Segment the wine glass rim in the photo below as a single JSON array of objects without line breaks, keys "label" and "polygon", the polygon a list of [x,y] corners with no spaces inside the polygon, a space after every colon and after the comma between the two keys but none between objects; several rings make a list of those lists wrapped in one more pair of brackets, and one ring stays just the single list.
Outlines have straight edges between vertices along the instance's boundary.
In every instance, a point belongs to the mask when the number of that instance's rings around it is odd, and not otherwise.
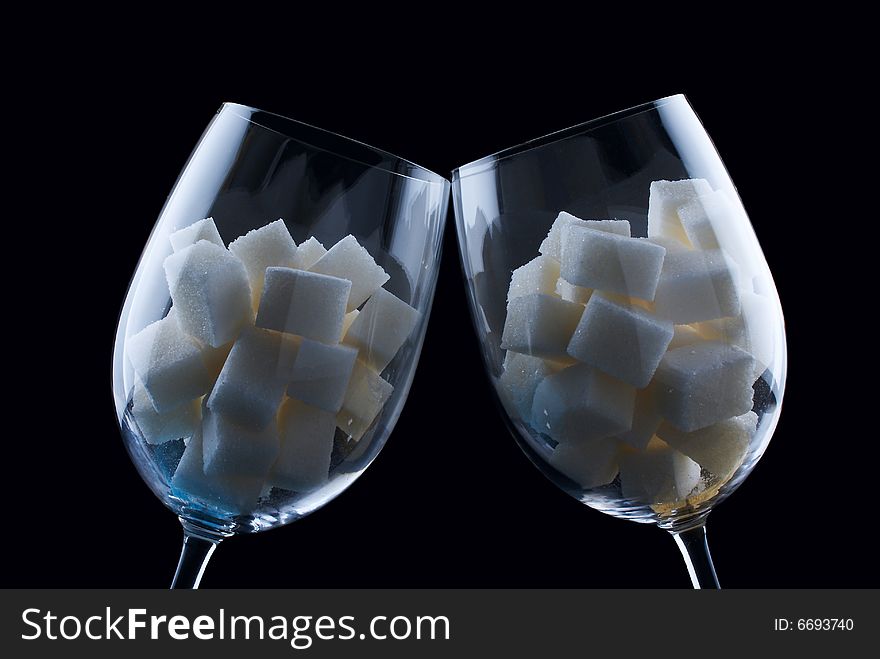
[{"label": "wine glass rim", "polygon": [[[222,103],[221,110],[228,110],[236,116],[263,129],[332,154],[338,157],[387,172],[400,177],[424,182],[449,185],[448,179],[412,161],[366,143],[326,129],[282,115],[239,103],[228,101]],[[317,144],[301,135],[297,135],[295,130],[284,130],[262,123],[256,115],[262,115],[287,124],[292,128],[313,133],[312,137],[316,136],[338,141],[349,148],[359,151],[359,155],[341,152],[341,149],[322,144]],[[405,165],[405,171],[398,171],[392,164]],[[374,163],[362,155],[366,154],[373,156]]]},{"label": "wine glass rim", "polygon": [[647,112],[652,111],[669,103],[687,101],[684,94],[679,93],[667,96],[617,111],[565,128],[551,132],[510,147],[505,148],[486,156],[476,159],[453,170],[451,176],[453,181],[482,172],[490,166],[499,161],[526,153],[530,151],[554,144],[560,141],[586,133],[603,126]]}]

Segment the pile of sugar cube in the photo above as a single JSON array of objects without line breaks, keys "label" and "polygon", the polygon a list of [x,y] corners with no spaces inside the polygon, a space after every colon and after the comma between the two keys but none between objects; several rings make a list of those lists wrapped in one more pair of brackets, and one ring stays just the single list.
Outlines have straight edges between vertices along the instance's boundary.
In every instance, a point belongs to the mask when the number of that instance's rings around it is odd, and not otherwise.
[{"label": "pile of sugar cube", "polygon": [[540,255],[512,272],[501,347],[507,350],[499,383],[502,396],[511,413],[553,440],[548,463],[586,490],[608,484],[619,476],[623,496],[649,505],[682,501],[700,485],[703,469],[718,483],[730,478],[744,459],[758,421],[753,409],[753,384],[769,364],[773,351],[773,303],[752,291],[751,281],[720,243],[718,232],[741,221],[739,207],[701,178],[650,183],[647,238],[633,237],[627,220],[583,220],[561,211],[539,249]]},{"label": "pile of sugar cube", "polygon": [[302,493],[312,491],[327,481],[337,427],[356,442],[365,435],[392,394],[393,386],[380,375],[416,327],[421,313],[382,287],[390,277],[353,235],[346,236],[328,250],[313,237],[297,246],[281,218],[234,240],[226,247],[212,218],[206,218],[170,235],[173,252],[163,263],[172,302],[169,314],[129,338],[126,350],[136,376],[129,409],[142,438],[151,445],[185,437],[186,448],[172,479],[172,487],[238,514],[252,512],[261,494],[273,486]]}]

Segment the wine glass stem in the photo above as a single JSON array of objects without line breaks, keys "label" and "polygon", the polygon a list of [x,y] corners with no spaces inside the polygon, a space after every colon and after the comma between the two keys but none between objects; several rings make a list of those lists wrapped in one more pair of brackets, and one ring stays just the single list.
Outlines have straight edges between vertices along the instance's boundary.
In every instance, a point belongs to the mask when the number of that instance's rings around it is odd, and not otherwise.
[{"label": "wine glass stem", "polygon": [[720,589],[719,583],[708,546],[705,525],[701,524],[690,529],[671,533],[682,554],[694,589]]},{"label": "wine glass stem", "polygon": [[199,530],[183,521],[184,533],[184,540],[177,568],[170,589],[197,589],[209,561],[216,547],[222,538],[199,532]]}]

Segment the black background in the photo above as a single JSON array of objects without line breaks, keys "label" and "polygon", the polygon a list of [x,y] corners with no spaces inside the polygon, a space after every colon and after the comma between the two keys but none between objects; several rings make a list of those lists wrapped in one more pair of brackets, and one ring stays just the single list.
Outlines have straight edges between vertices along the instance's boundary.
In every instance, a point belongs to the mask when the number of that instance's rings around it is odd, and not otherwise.
[{"label": "black background", "polygon": [[[178,521],[150,494],[128,459],[117,430],[110,389],[110,365],[116,318],[140,251],[185,159],[221,101],[232,100],[296,118],[394,152],[440,173],[506,146],[678,91],[687,94],[718,148],[740,192],[779,287],[787,322],[790,369],[782,418],[767,454],[744,485],[709,517],[709,535],[722,585],[733,587],[879,586],[874,554],[856,529],[873,504],[875,435],[847,368],[868,369],[870,333],[860,329],[858,313],[845,310],[843,296],[854,289],[845,237],[850,210],[833,147],[852,138],[850,125],[830,120],[818,97],[833,98],[837,84],[811,43],[792,41],[771,24],[695,42],[674,25],[638,39],[612,24],[591,26],[578,40],[533,26],[465,34],[464,16],[443,35],[421,34],[422,19],[409,26],[417,37],[404,45],[391,36],[352,41],[328,20],[311,27],[304,17],[292,31],[272,30],[272,16],[260,16],[227,35],[200,28],[172,44],[160,30],[140,42],[124,32],[86,34],[52,46],[49,64],[15,68],[22,91],[6,130],[23,149],[6,194],[23,208],[6,219],[21,238],[11,249],[8,322],[13,390],[9,395],[3,544],[10,557],[0,579],[2,586],[165,587],[173,573],[181,536]],[[352,487],[324,509],[288,527],[223,542],[202,581],[204,587],[686,587],[689,582],[673,540],[657,529],[614,519],[580,505],[545,480],[514,444],[493,404],[466,306],[450,211],[440,280],[421,361],[407,405],[383,453]],[[841,296],[822,290],[832,277]],[[873,207],[863,194],[859,213]]]}]

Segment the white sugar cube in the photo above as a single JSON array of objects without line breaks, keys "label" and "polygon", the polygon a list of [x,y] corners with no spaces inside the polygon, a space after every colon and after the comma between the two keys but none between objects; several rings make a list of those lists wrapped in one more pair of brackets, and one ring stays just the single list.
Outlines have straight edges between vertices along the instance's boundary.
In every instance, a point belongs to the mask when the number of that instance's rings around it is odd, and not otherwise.
[{"label": "white sugar cube", "polygon": [[231,350],[235,342],[230,342],[217,348],[213,348],[202,344],[202,357],[212,382],[212,387],[220,373]]},{"label": "white sugar cube", "polygon": [[752,409],[754,359],[747,353],[736,347],[713,341],[709,341],[681,347],[667,352],[656,371],[658,407],[662,416],[679,429],[688,432],[700,429],[727,418],[744,414]]},{"label": "white sugar cube", "polygon": [[549,464],[583,488],[590,489],[611,483],[617,475],[619,470],[618,461],[618,442],[612,438],[601,440],[559,444],[551,454],[548,460]]},{"label": "white sugar cube", "polygon": [[339,341],[341,341],[344,339],[350,328],[353,323],[360,313],[360,310],[355,309],[348,313],[344,316],[342,329]]},{"label": "white sugar cube", "polygon": [[584,221],[569,213],[562,210],[558,215],[554,221],[547,235],[539,246],[539,254],[561,261],[562,249],[562,235],[564,231],[570,224]]},{"label": "white sugar cube", "polygon": [[298,492],[309,492],[327,482],[336,427],[335,414],[292,399],[287,399],[282,406],[279,415],[279,426],[281,442],[280,452],[270,474],[270,481],[274,486]]},{"label": "white sugar cube", "polygon": [[220,247],[225,247],[224,243],[212,218],[209,217],[198,221],[190,225],[172,233],[169,237],[174,252],[176,252],[196,243],[201,240],[206,240]]},{"label": "white sugar cube", "polygon": [[671,350],[703,341],[707,339],[695,326],[687,325],[675,325],[673,337],[666,350]]},{"label": "white sugar cube", "polygon": [[636,392],[631,428],[617,435],[618,438],[636,449],[644,449],[656,432],[662,421],[657,404],[656,385],[653,383],[647,387]]},{"label": "white sugar cube", "polygon": [[631,428],[635,394],[634,388],[587,365],[579,364],[550,375],[541,381],[535,392],[531,413],[532,425],[535,430],[546,434],[558,442],[581,441],[600,439],[616,435]]},{"label": "white sugar cube", "polygon": [[265,285],[256,320],[256,326],[297,335],[330,344],[337,343],[341,334],[351,285],[350,281],[332,276],[288,268],[271,267],[266,270]]},{"label": "white sugar cube", "polygon": [[706,250],[723,247],[719,240],[719,235],[725,235],[723,227],[730,226],[743,221],[738,210],[722,191],[716,191],[705,195],[690,199],[679,207],[677,211],[681,224],[691,245],[696,249]]},{"label": "white sugar cube", "polygon": [[172,489],[177,497],[190,500],[194,499],[221,510],[235,514],[249,514],[256,508],[259,496],[263,488],[264,481],[263,477],[219,476],[207,476],[204,472],[204,465],[202,431],[198,430],[188,442],[172,479]]},{"label": "white sugar cube", "polygon": [[200,397],[182,404],[163,414],[156,412],[144,387],[140,382],[136,381],[132,395],[132,406],[131,413],[140,432],[145,441],[150,444],[159,444],[172,440],[191,436],[200,422]]},{"label": "white sugar cube", "polygon": [[572,360],[565,351],[584,310],[582,305],[566,301],[556,297],[540,294],[531,294],[512,300],[507,307],[507,314],[502,335],[501,348],[553,360],[566,361]]},{"label": "white sugar cube", "polygon": [[225,249],[205,240],[200,241],[171,255],[163,263],[178,323],[185,332],[202,342],[218,348],[234,339],[244,324],[250,322],[253,317],[250,288],[245,267],[238,258]]},{"label": "white sugar cube", "polygon": [[597,294],[591,297],[567,348],[568,354],[578,360],[591,365],[637,388],[647,387],[673,335],[673,324],[661,319],[638,307],[619,303]]},{"label": "white sugar cube", "polygon": [[626,296],[614,293],[605,292],[601,292],[602,297],[622,305],[626,306],[639,308],[652,314],[654,313],[654,303],[640,298]]},{"label": "white sugar cube", "polygon": [[631,233],[631,228],[628,220],[584,220],[564,211],[558,215],[546,237],[539,247],[539,253],[561,262],[564,244],[566,240],[566,229],[572,224],[577,224],[595,229],[629,237]]},{"label": "white sugar cube", "polygon": [[686,245],[690,243],[678,215],[678,209],[687,202],[700,196],[710,194],[713,190],[705,179],[687,179],[673,181],[663,180],[651,182],[649,192],[648,229],[648,236],[652,238],[661,236],[677,240]]},{"label": "white sugar cube", "polygon": [[684,500],[700,482],[700,466],[688,457],[673,449],[657,437],[653,437],[645,450],[640,451],[624,447],[620,453],[620,473],[622,493],[624,497],[648,504],[658,504],[671,503]]},{"label": "white sugar cube", "polygon": [[593,289],[577,286],[569,283],[561,277],[556,281],[555,291],[558,296],[567,301],[574,302],[580,304],[586,304],[589,300],[593,292]]},{"label": "white sugar cube", "polygon": [[299,348],[287,389],[287,395],[323,410],[336,413],[341,408],[358,353],[357,349],[343,345],[328,345],[308,339],[303,339]]},{"label": "white sugar cube", "polygon": [[720,341],[739,347],[752,355],[756,361],[755,377],[759,376],[771,363],[775,352],[775,329],[778,322],[773,302],[768,298],[747,292],[740,293],[741,311],[739,315],[696,324],[701,335],[708,339]]},{"label": "white sugar cube", "polygon": [[559,277],[559,262],[547,256],[539,256],[513,271],[507,297],[507,301],[533,293],[555,294],[557,281]]},{"label": "white sugar cube", "polygon": [[381,410],[393,391],[393,386],[358,360],[355,365],[342,408],[336,416],[336,425],[355,440],[359,440],[368,429]]},{"label": "white sugar cube", "polygon": [[663,236],[655,236],[647,238],[647,240],[652,243],[664,247],[668,252],[675,251],[681,251],[690,249],[689,246],[676,239]]},{"label": "white sugar cube", "polygon": [[[584,220],[584,225],[589,228],[614,234],[627,237],[631,237],[631,226],[628,220],[608,219],[600,220]],[[565,235],[563,232],[563,246],[565,241]]]},{"label": "white sugar cube", "polygon": [[308,270],[322,257],[328,252],[321,243],[314,237],[311,237],[298,246],[293,268],[304,270]]},{"label": "white sugar cube", "polygon": [[313,272],[349,280],[351,284],[351,290],[346,311],[350,311],[357,308],[389,279],[389,275],[375,261],[366,249],[360,245],[352,235],[348,235],[337,243],[309,269]]},{"label": "white sugar cube", "polygon": [[536,388],[543,378],[559,369],[558,366],[538,358],[508,350],[503,363],[503,371],[499,379],[499,385],[502,400],[512,409],[512,414],[518,415],[526,421],[530,420],[532,404]]},{"label": "white sugar cube", "polygon": [[567,235],[562,256],[561,275],[566,281],[576,285],[653,301],[664,259],[665,248],[643,239],[628,237],[573,224],[566,229]]},{"label": "white sugar cube", "polygon": [[162,414],[203,395],[210,389],[212,380],[205,366],[198,343],[182,331],[174,316],[167,317],[155,322],[129,338],[126,344],[126,353],[155,410]]},{"label": "white sugar cube", "polygon": [[679,325],[737,315],[740,311],[740,298],[738,290],[736,266],[722,250],[671,252],[667,254],[654,300],[657,314]]},{"label": "white sugar cube", "polygon": [[346,334],[345,342],[361,351],[359,357],[367,366],[380,373],[394,357],[400,348],[414,330],[421,316],[420,312],[404,302],[391,293],[380,288],[368,300]]},{"label": "white sugar cube", "polygon": [[656,434],[675,449],[686,455],[717,476],[725,478],[734,472],[742,463],[748,450],[750,441],[756,430],[757,422],[757,415],[751,411],[743,415],[731,418],[692,432],[682,432],[667,422],[663,423]]},{"label": "white sugar cube", "polygon": [[294,367],[298,349],[299,339],[259,328],[246,327],[233,347],[207,400],[208,408],[236,423],[250,428],[261,429],[273,422]]},{"label": "white sugar cube", "polygon": [[700,250],[723,248],[730,259],[738,266],[737,274],[741,276],[739,285],[746,290],[750,290],[752,277],[764,268],[761,253],[747,216],[733,191],[718,190],[685,200],[677,209],[675,214],[686,237],[677,239],[688,246]]},{"label": "white sugar cube", "polygon": [[275,423],[270,423],[264,429],[256,430],[239,425],[218,413],[208,409],[205,414],[202,425],[202,443],[205,475],[213,477],[259,478],[264,481],[279,453],[279,441],[278,430]]},{"label": "white sugar cube", "polygon": [[254,309],[258,306],[262,293],[266,269],[271,266],[286,267],[295,267],[297,247],[282,219],[279,219],[260,228],[252,230],[230,243],[229,250],[244,263],[250,284]]}]

